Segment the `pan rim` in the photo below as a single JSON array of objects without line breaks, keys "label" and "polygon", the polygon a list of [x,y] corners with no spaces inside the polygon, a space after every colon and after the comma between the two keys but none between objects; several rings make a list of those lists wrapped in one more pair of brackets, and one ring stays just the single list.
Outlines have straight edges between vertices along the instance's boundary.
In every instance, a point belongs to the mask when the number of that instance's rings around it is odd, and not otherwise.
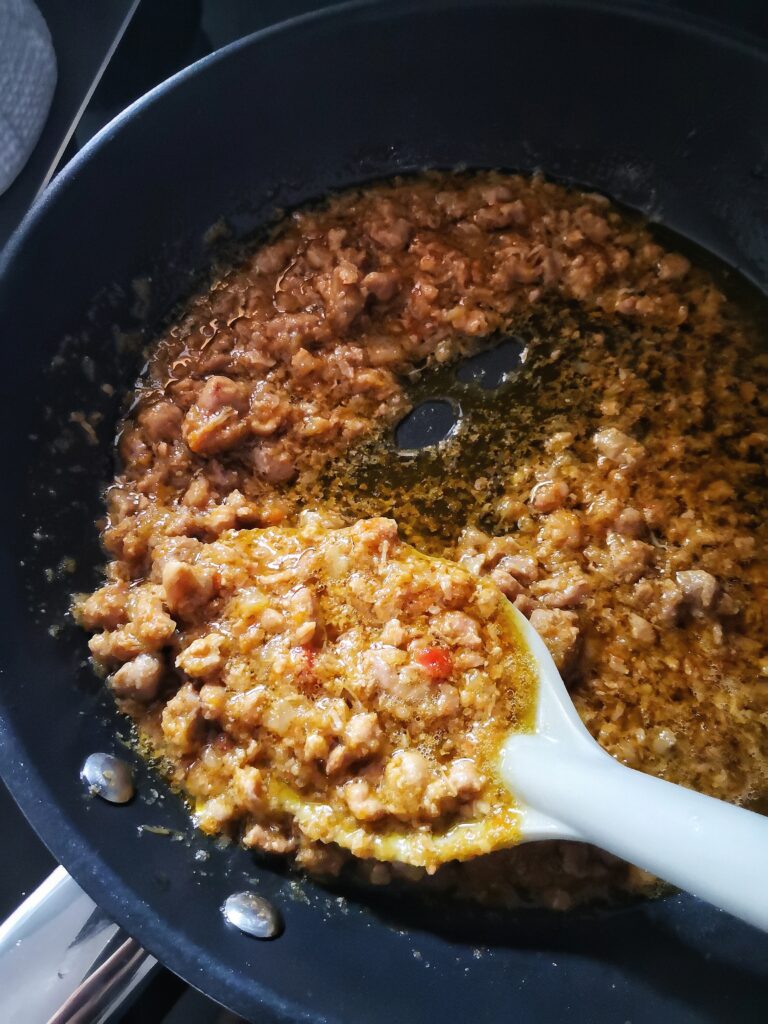
[{"label": "pan rim", "polygon": [[97,148],[103,146],[132,119],[192,77],[196,77],[208,67],[257,42],[319,22],[360,14],[378,8],[393,16],[447,9],[462,10],[470,5],[479,8],[518,8],[585,9],[616,17],[670,26],[689,34],[699,35],[724,47],[741,50],[752,58],[768,63],[768,48],[759,45],[759,41],[746,32],[728,31],[714,19],[659,7],[658,0],[619,0],[619,4],[606,0],[409,0],[345,0],[336,4],[280,21],[242,37],[197,60],[161,82],[132,102],[97,132],[72,158],[37,197],[0,252],[0,281],[12,263],[25,238],[37,221]]}]

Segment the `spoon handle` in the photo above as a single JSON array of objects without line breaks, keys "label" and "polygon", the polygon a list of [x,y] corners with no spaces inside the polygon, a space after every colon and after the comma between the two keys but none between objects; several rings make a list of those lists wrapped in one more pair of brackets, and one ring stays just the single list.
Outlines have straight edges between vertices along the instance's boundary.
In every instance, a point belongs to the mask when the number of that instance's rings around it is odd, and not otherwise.
[{"label": "spoon handle", "polygon": [[763,930],[768,930],[768,817],[732,805],[626,767],[598,748],[571,751],[555,739],[542,735],[518,735],[507,741],[502,760],[502,773],[515,796],[539,817],[543,814],[553,821],[553,832],[592,843],[721,908]]}]

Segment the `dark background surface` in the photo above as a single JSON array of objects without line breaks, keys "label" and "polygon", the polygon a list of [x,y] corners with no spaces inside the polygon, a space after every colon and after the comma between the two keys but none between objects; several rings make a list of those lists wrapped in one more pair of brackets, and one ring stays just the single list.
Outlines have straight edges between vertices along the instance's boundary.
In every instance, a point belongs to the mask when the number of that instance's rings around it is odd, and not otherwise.
[{"label": "dark background surface", "polygon": [[[148,0],[141,1],[92,95],[90,90],[134,6],[133,0],[37,0],[53,36],[59,67],[57,91],[44,135],[21,176],[0,200],[0,245],[54,169],[57,155],[64,145],[60,168],[94,133],[141,94],[176,71],[234,39],[271,23],[330,4],[292,0]],[[0,915],[5,916],[54,867],[54,861],[23,820],[4,788],[0,786],[0,819],[7,842],[0,844]],[[163,1021],[167,1024],[199,1024],[233,1019],[167,973],[161,971],[123,1020],[124,1024]],[[673,0],[648,6],[688,11],[722,23],[728,30],[768,39],[768,9],[762,0]]]}]

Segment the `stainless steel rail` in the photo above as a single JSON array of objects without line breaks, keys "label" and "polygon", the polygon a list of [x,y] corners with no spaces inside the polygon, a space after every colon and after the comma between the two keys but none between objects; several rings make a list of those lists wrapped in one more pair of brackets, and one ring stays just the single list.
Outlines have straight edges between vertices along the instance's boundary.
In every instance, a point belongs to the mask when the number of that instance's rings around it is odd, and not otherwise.
[{"label": "stainless steel rail", "polygon": [[158,962],[106,916],[60,866],[40,885],[0,927],[0,990],[2,994],[2,1019],[10,1024],[104,1024],[136,997]]}]

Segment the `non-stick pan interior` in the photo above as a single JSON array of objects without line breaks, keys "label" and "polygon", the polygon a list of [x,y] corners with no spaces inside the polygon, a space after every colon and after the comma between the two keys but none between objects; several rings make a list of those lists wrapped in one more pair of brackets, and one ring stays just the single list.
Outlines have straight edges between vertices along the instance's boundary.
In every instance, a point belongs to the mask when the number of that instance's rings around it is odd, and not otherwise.
[{"label": "non-stick pan interior", "polygon": [[[174,300],[188,292],[211,257],[208,229],[224,216],[237,235],[267,223],[277,211],[353,182],[429,166],[534,169],[601,190],[706,246],[765,289],[768,279],[767,188],[768,62],[759,52],[664,18],[590,4],[481,2],[366,5],[331,11],[243,41],[177,77],[128,111],[73,162],[37,206],[8,250],[0,281],[5,367],[1,385],[5,443],[1,598],[5,638],[0,669],[0,764],[15,797],[58,858],[109,912],[184,978],[252,1019],[353,1021],[448,1020],[670,1021],[765,1020],[768,948],[765,937],[686,896],[607,912],[493,914],[326,891],[236,849],[220,849],[192,833],[183,807],[139,764],[140,799],[121,809],[85,799],[78,778],[79,764],[93,750],[121,750],[117,719],[85,662],[85,639],[63,620],[71,591],[93,585],[100,559],[94,528],[101,486],[111,474],[114,428],[123,392],[141,368],[141,345]],[[287,920],[285,934],[272,944],[252,941],[225,926],[218,909],[229,892],[251,887],[275,898]],[[141,830],[142,824],[170,829],[170,836]],[[86,426],[77,414],[103,414]]]}]

